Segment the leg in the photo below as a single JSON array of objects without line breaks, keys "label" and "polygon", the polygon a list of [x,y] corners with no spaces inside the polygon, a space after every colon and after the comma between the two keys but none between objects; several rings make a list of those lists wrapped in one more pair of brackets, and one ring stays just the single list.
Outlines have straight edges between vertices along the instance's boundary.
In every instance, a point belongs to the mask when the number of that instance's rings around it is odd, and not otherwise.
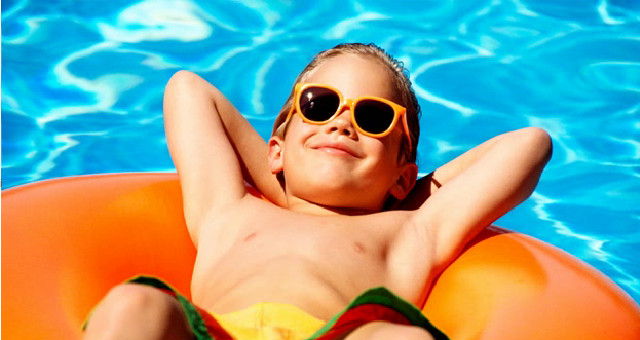
[{"label": "leg", "polygon": [[383,340],[392,339],[415,340],[433,340],[433,338],[429,332],[422,328],[415,326],[400,325],[384,322],[374,322],[358,328],[346,336],[345,340]]},{"label": "leg", "polygon": [[104,299],[99,303],[89,320],[84,335],[84,339],[191,339],[192,335],[185,315],[180,305],[176,299],[154,288],[136,284],[125,284],[116,287],[110,291]]}]

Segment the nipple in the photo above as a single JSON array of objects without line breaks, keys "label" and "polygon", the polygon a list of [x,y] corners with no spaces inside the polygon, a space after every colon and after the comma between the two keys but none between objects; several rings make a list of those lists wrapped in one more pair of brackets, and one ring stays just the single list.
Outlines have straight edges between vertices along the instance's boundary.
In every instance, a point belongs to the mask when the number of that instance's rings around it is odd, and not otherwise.
[{"label": "nipple", "polygon": [[366,249],[363,243],[359,242],[354,242],[353,247],[356,253],[364,254],[366,251]]},{"label": "nipple", "polygon": [[250,241],[252,239],[257,235],[257,232],[254,232],[250,234],[243,238],[243,241],[246,242]]}]

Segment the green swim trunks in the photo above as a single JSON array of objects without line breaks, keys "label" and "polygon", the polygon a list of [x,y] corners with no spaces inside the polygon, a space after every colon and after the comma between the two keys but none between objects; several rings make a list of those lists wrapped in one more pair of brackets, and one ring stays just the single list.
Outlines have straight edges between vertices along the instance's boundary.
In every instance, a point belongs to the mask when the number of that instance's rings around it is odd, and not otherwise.
[{"label": "green swim trunks", "polygon": [[140,276],[128,281],[128,283],[141,284],[154,287],[176,298],[179,302],[188,318],[192,330],[196,339],[231,340],[236,339],[285,340],[301,339],[316,340],[329,340],[341,338],[357,328],[373,322],[380,321],[403,325],[413,325],[427,330],[435,340],[447,340],[447,336],[431,324],[418,308],[398,297],[382,287],[369,290],[355,299],[340,313],[327,322],[318,319],[293,306],[282,304],[267,303],[254,305],[244,310],[222,315],[214,315],[198,307],[162,281],[152,277]]}]

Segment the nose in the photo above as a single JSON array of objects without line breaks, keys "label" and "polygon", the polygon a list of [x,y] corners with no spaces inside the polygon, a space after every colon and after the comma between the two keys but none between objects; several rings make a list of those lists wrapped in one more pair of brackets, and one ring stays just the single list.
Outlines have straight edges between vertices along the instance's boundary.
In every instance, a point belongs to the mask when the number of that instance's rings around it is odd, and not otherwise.
[{"label": "nose", "polygon": [[326,128],[328,133],[338,133],[354,139],[356,132],[351,120],[351,113],[350,108],[346,105],[344,105],[337,117],[336,117],[328,123],[327,122]]}]

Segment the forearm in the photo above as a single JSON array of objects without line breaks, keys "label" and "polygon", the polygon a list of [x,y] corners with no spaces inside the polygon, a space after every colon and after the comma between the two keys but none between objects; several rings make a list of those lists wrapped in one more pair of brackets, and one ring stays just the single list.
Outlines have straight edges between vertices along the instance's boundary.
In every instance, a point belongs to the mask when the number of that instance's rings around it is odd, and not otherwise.
[{"label": "forearm", "polygon": [[434,187],[432,193],[464,171],[485,155],[499,142],[508,138],[516,132],[512,131],[492,138],[465,152],[437,169],[430,174],[432,178],[431,183]]},{"label": "forearm", "polygon": [[483,157],[499,143],[509,143],[515,139],[518,139],[520,135],[525,134],[535,128],[525,128],[502,134],[492,138],[469,150],[427,175],[419,179],[414,188],[404,203],[404,209],[412,210],[418,208],[429,197],[454,178],[463,172]]}]

